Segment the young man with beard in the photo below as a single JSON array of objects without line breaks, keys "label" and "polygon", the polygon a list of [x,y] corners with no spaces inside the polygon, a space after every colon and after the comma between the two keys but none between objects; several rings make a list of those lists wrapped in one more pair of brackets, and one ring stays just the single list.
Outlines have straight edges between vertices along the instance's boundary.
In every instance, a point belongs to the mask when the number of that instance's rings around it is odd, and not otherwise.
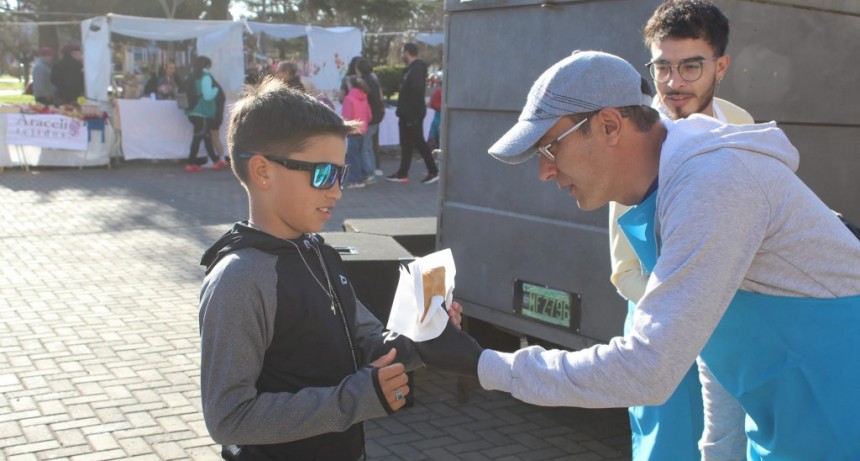
[{"label": "young man with beard", "polygon": [[[676,121],[698,112],[731,124],[753,124],[753,119],[744,109],[714,96],[730,65],[730,56],[726,54],[729,34],[729,21],[715,5],[706,0],[669,0],[659,6],[643,28],[644,42],[652,55],[647,67],[658,91],[652,106]],[[636,406],[629,409],[631,424],[633,461],[668,460],[700,460],[700,449],[720,452],[738,450],[719,445],[719,440],[728,440],[732,434],[739,445],[743,444],[743,411],[729,399],[720,406],[723,411],[722,424],[709,427],[703,438],[703,402],[698,370],[694,364],[666,404],[655,406]],[[619,227],[618,220],[631,208],[611,201],[609,209],[610,254],[612,262],[611,280],[621,295],[628,300],[628,313],[625,331],[629,330],[635,307],[645,290],[649,274]]]}]

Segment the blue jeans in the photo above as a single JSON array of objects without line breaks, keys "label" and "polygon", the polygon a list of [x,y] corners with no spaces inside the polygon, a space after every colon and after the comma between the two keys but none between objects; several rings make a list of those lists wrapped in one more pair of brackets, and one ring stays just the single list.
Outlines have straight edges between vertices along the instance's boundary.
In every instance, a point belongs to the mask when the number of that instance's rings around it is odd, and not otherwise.
[{"label": "blue jeans", "polygon": [[363,167],[362,156],[362,145],[366,136],[356,135],[349,135],[347,138],[347,143],[346,162],[349,166],[349,170],[347,179],[347,183],[355,183],[362,182],[366,177],[362,171]]},{"label": "blue jeans", "polygon": [[375,153],[373,147],[373,136],[378,132],[379,124],[368,125],[366,133],[364,134],[362,146],[362,154],[363,164],[362,173],[365,177],[374,175],[377,167],[375,159]]}]

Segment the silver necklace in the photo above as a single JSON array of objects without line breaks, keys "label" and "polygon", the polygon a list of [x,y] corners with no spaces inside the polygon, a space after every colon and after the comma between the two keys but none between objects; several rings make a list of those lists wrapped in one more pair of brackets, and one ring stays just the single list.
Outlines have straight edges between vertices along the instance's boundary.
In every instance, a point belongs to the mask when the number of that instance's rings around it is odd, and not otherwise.
[{"label": "silver necklace", "polygon": [[[333,314],[336,314],[336,305],[337,301],[331,281],[321,254],[317,247],[314,243],[308,243],[310,239],[306,239],[305,242],[306,246],[310,246],[314,251],[317,256],[323,271],[328,289],[323,284],[315,274],[304,257],[300,248],[296,243],[291,240],[284,238],[280,238],[283,240],[290,243],[296,248],[301,260],[308,271],[316,282],[328,297],[331,303],[330,308]],[[248,226],[261,232],[265,232],[252,222],[248,220]]]}]

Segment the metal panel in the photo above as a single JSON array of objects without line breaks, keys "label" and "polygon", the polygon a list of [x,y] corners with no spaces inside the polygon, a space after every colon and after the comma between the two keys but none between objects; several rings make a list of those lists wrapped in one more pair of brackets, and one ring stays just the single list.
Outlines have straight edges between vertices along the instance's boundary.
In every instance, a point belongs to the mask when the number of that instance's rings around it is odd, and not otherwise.
[{"label": "metal panel", "polygon": [[609,282],[608,238],[604,227],[587,230],[576,228],[562,221],[547,221],[534,216],[502,214],[494,210],[469,208],[459,204],[447,203],[441,211],[443,217],[440,224],[440,246],[451,249],[457,259],[457,297],[467,302],[482,305],[513,316],[513,289],[515,279],[523,279],[582,295],[582,326],[580,335],[604,341],[621,333],[626,306]]},{"label": "metal panel", "polygon": [[798,175],[829,207],[842,213],[854,223],[860,223],[860,148],[860,127],[795,126],[783,125],[783,129],[800,152],[800,164]]},{"label": "metal panel", "polygon": [[635,63],[645,63],[649,58],[642,44],[641,27],[659,2],[651,0],[576,3],[549,8],[531,7],[449,13],[446,34],[446,102],[450,108],[466,108],[476,110],[511,111],[519,114],[531,84],[548,67],[577,49],[601,49],[618,55]]},{"label": "metal panel", "polygon": [[860,48],[854,45],[860,41],[860,15],[840,14],[793,7],[733,0],[716,2],[731,21],[731,32],[728,52],[732,58],[732,64],[721,86],[718,94],[744,107],[759,121],[775,120],[781,122],[860,126],[860,92],[856,91],[860,74]]}]

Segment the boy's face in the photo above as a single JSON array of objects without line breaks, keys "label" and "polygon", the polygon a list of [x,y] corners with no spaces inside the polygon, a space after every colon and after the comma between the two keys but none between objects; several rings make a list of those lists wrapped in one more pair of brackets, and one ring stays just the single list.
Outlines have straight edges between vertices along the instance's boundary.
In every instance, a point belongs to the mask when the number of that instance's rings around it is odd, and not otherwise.
[{"label": "boy's face", "polygon": [[[312,172],[292,170],[270,161],[272,187],[268,190],[270,209],[274,215],[271,220],[277,228],[277,235],[286,238],[298,238],[302,233],[321,232],[325,224],[331,217],[336,203],[342,196],[339,182],[329,189],[316,189],[311,186],[311,178]],[[307,145],[299,152],[290,153],[289,158],[307,162],[323,162],[344,165],[345,161],[346,144],[345,139],[336,135],[318,135],[308,139]],[[277,156],[286,156],[281,152],[271,152]]]}]

